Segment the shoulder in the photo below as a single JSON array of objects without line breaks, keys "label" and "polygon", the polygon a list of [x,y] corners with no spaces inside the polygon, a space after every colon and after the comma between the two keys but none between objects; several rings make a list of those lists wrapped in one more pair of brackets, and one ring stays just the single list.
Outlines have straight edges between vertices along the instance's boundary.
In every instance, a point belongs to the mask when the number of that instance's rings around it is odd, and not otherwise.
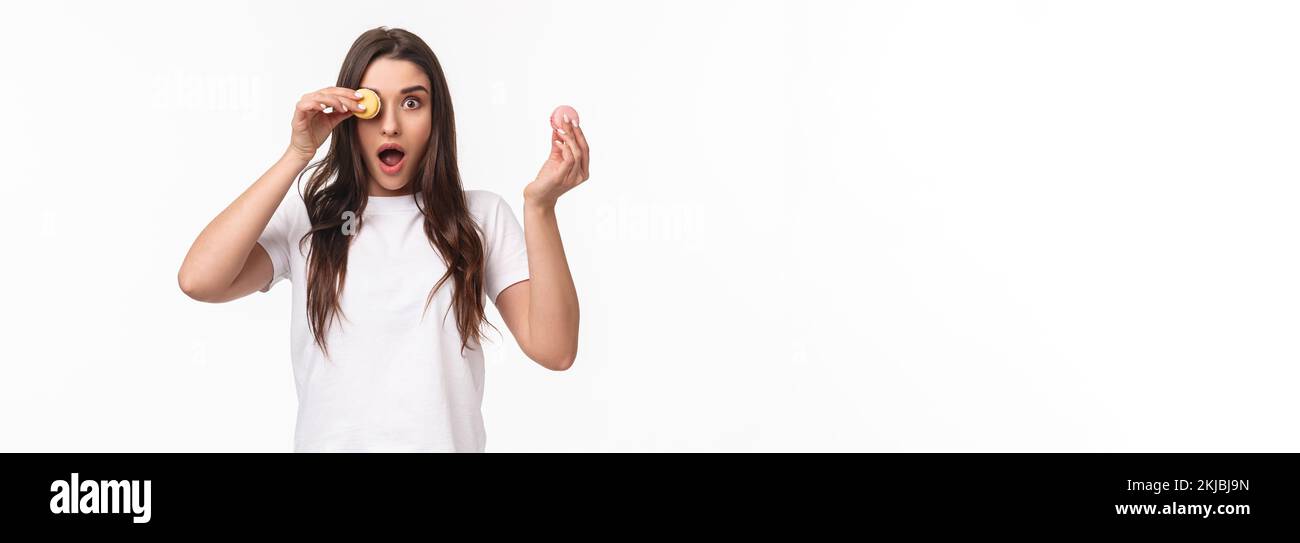
[{"label": "shoulder", "polygon": [[267,228],[275,228],[291,236],[298,236],[310,229],[311,223],[303,196],[296,190],[290,189],[275,211]]},{"label": "shoulder", "polygon": [[476,190],[465,190],[464,193],[467,204],[471,212],[477,215],[481,211],[496,213],[499,206],[506,205],[504,197],[492,191],[474,189]]},{"label": "shoulder", "polygon": [[465,190],[464,192],[468,208],[472,216],[482,224],[492,225],[502,218],[502,214],[512,214],[510,206],[502,196],[494,192],[486,190]]},{"label": "shoulder", "polygon": [[289,219],[291,223],[309,223],[308,214],[303,196],[296,189],[289,190],[276,213],[283,213]]}]

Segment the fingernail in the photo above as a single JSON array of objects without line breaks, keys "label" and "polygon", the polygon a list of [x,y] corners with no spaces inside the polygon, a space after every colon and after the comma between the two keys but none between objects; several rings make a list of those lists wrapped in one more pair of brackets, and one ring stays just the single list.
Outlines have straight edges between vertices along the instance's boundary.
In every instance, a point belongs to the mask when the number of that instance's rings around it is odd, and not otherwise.
[{"label": "fingernail", "polygon": [[359,104],[357,104],[358,111],[359,110],[364,111],[366,108],[365,104],[361,103]]},{"label": "fingernail", "polygon": [[558,129],[557,127],[557,132],[562,135],[567,135],[567,133],[562,129]]},{"label": "fingernail", "polygon": [[358,90],[359,91],[355,91],[354,94],[356,98],[362,98],[363,96],[363,94]]},{"label": "fingernail", "polygon": [[343,111],[348,111],[348,109],[345,104],[341,104],[340,108],[341,107]]},{"label": "fingernail", "polygon": [[565,122],[565,123],[572,124],[572,122],[567,116],[567,114],[562,116]]},{"label": "fingernail", "polygon": [[574,118],[572,122],[573,126],[577,127],[579,126],[579,122],[578,119]]},{"label": "fingernail", "polygon": [[555,144],[558,146],[562,146],[563,145],[562,141],[558,140],[555,140]]}]

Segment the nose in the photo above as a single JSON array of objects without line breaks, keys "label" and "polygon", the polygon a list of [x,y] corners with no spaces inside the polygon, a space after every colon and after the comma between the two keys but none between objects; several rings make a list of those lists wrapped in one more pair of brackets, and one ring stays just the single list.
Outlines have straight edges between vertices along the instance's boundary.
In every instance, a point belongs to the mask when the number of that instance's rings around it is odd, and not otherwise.
[{"label": "nose", "polygon": [[398,116],[392,108],[383,108],[380,113],[381,129],[383,135],[395,137],[400,135],[400,129],[398,120]]}]

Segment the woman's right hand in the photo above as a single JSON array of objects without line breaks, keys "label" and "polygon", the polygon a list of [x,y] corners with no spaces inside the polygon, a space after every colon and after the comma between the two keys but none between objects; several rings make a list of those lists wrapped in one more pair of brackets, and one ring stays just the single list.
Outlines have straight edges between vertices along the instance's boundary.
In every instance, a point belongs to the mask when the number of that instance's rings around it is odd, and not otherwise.
[{"label": "woman's right hand", "polygon": [[351,116],[353,112],[365,109],[358,101],[360,97],[356,90],[339,87],[328,87],[323,89],[303,95],[296,106],[292,122],[292,131],[289,151],[307,161],[311,160],[318,149],[337,125]]}]

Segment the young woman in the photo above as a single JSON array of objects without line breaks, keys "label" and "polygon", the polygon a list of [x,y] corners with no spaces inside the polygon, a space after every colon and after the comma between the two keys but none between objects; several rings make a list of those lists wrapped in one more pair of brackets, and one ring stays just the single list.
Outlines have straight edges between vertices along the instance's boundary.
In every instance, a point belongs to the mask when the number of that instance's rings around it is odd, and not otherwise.
[{"label": "young woman", "polygon": [[[573,365],[578,344],[579,304],[559,235],[555,209],[557,198],[588,178],[589,148],[576,119],[568,119],[552,132],[551,152],[535,179],[524,188],[523,228],[501,196],[482,190],[463,191],[458,171],[453,110],[448,87],[438,60],[423,40],[408,31],[383,27],[362,33],[347,53],[335,86],[304,94],[295,107],[290,144],[281,159],[204,228],[187,253],[178,275],[181,290],[198,301],[225,302],[262,290],[287,277],[293,283],[291,353],[299,401],[295,451],[484,451],[486,438],[481,411],[484,377],[480,326],[486,321],[484,295],[493,301],[524,354],[548,369],[562,371]],[[317,164],[302,194],[285,195],[329,135],[328,155]],[[360,88],[375,90],[381,99],[378,115],[368,120],[352,115],[362,108]]]}]

